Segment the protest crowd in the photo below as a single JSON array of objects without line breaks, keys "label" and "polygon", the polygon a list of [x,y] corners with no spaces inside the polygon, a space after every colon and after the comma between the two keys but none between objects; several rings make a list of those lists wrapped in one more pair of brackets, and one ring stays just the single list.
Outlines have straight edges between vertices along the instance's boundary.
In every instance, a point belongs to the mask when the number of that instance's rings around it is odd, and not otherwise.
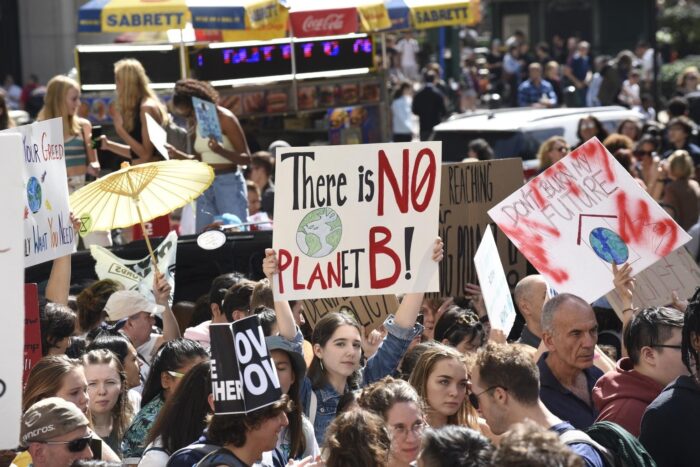
[{"label": "protest crowd", "polygon": [[[38,123],[60,119],[68,193],[73,197],[108,175],[101,169],[96,151],[110,151],[133,168],[164,160],[150,133],[151,120],[164,129],[180,124],[190,129],[191,147],[164,143],[169,161],[198,161],[212,169],[213,181],[190,206],[176,212],[181,228],[197,232],[244,229],[248,223],[274,232],[273,248],[266,249],[261,267],[266,278],[255,280],[243,271],[226,272],[211,281],[209,292],[193,304],[173,303],[172,267],[154,268],[146,284],[131,288],[106,277],[76,290],[71,281],[71,254],[54,258],[50,276],[39,294],[41,357],[31,365],[21,390],[21,420],[3,420],[21,427],[17,445],[3,447],[0,464],[16,467],[91,466],[189,467],[194,466],[533,467],[698,466],[694,445],[700,426],[700,148],[685,94],[698,90],[698,69],[684,70],[676,95],[664,108],[654,109],[648,93],[654,52],[643,42],[616,57],[589,58],[589,43],[574,37],[537,45],[533,54],[522,34],[494,42],[486,55],[468,54],[458,86],[447,86],[436,63],[418,64],[419,43],[409,34],[389,40],[388,78],[395,97],[390,104],[394,142],[418,152],[435,127],[452,112],[475,111],[487,94],[496,93],[511,107],[583,107],[619,105],[638,110],[647,120],[628,119],[611,134],[593,114],[579,120],[576,147],[556,135],[540,145],[538,176],[529,184],[516,173],[517,186],[498,200],[530,190],[530,209],[511,225],[491,213],[497,244],[512,240],[511,251],[524,256],[522,274],[499,294],[514,310],[506,328],[495,317],[485,279],[462,282],[450,295],[422,282],[410,288],[374,287],[394,298],[380,322],[364,323],[349,305],[311,317],[314,299],[348,296],[345,283],[333,291],[333,263],[328,263],[328,284],[305,292],[326,273],[322,265],[307,279],[290,276],[291,253],[276,239],[285,235],[302,248],[295,225],[285,225],[285,212],[299,194],[280,179],[306,167],[284,141],[275,141],[267,150],[252,152],[236,114],[218,104],[220,96],[211,84],[193,79],[178,80],[167,108],[158,98],[141,63],[129,58],[115,62],[116,107],[112,116],[117,137],[93,136],[91,122],[79,116],[80,86],[69,76],[55,76],[43,87],[35,78],[23,91],[8,77],[0,102],[0,129],[13,128],[8,108],[30,107],[38,94],[41,104],[34,115]],[[555,175],[590,163],[604,168],[619,163],[622,171],[581,182],[596,203],[622,187],[645,201],[628,225],[620,212],[620,233],[630,251],[622,258],[613,242],[590,246],[602,268],[590,273],[583,260],[547,246],[532,213],[546,210],[543,195],[554,205]],[[437,277],[453,267],[449,234],[438,222],[441,190],[430,187],[434,218],[422,228],[433,231],[413,241],[413,277]],[[647,267],[678,251],[693,261],[690,278],[662,304],[646,305],[646,286],[665,281],[654,267],[642,283],[635,261],[648,257]],[[75,211],[72,224],[79,249],[129,242],[131,229],[91,230]],[[499,157],[485,140],[474,140],[464,150],[464,166],[496,163]],[[220,135],[206,137],[198,129],[200,102],[208,103]],[[656,223],[653,255],[645,249],[640,219]],[[567,278],[583,284],[596,282],[595,297],[568,293]],[[385,193],[400,193],[396,151],[386,182]],[[335,250],[326,233],[313,254],[304,249],[305,260],[324,257]],[[341,213],[340,175],[324,201]],[[312,207],[323,207],[321,184],[309,190]],[[562,273],[555,263],[566,255],[573,266]],[[190,311],[185,322],[175,316],[182,305]],[[580,212],[558,199],[572,218]],[[407,209],[422,210],[417,194]],[[304,179],[302,203],[307,206],[307,183]],[[369,222],[345,216],[345,224]],[[305,239],[320,226],[308,224]],[[398,236],[404,226],[385,228]],[[432,174],[440,181],[440,159]],[[345,250],[337,258],[347,270]],[[390,257],[384,242],[377,250]],[[371,280],[380,284],[370,263]],[[325,227],[337,220],[329,213]],[[594,136],[602,143],[599,157]],[[352,262],[365,261],[358,252]]]}]

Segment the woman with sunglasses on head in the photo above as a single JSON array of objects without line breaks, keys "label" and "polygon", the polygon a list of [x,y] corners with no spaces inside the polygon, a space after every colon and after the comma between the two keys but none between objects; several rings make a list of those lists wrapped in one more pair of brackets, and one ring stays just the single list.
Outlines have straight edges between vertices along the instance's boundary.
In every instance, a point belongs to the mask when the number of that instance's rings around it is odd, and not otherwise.
[{"label": "woman with sunglasses on head", "polygon": [[603,126],[601,122],[594,115],[588,115],[579,120],[577,132],[578,141],[576,147],[581,145],[590,139],[595,136],[602,142],[608,137],[608,131]]},{"label": "woman with sunglasses on head", "polygon": [[120,443],[133,415],[133,410],[127,396],[126,374],[117,356],[110,351],[105,349],[89,351],[83,358],[88,386],[90,417],[95,432],[118,454],[120,453]]},{"label": "woman with sunglasses on head", "polygon": [[[59,397],[74,404],[87,416],[89,412],[89,401],[88,386],[82,361],[77,359],[72,359],[64,355],[57,355],[44,357],[32,367],[23,392],[22,405],[23,414],[37,402],[50,397]],[[32,464],[30,455],[28,451],[21,451],[12,462],[15,467],[28,467]],[[118,455],[110,448],[108,444],[102,441],[101,446],[103,460],[110,461],[121,461]],[[97,435],[92,436],[99,439]]]},{"label": "woman with sunglasses on head", "polygon": [[138,464],[139,467],[162,467],[166,465],[171,454],[197,440],[205,429],[207,416],[213,412],[209,400],[212,390],[209,361],[203,361],[193,366],[186,374],[177,389],[164,405],[147,436],[145,443],[147,445]]},{"label": "woman with sunglasses on head", "polygon": [[153,359],[149,375],[144,385],[142,393],[142,407],[132,422],[124,436],[121,446],[124,458],[140,458],[145,448],[145,439],[155,420],[168,398],[173,394],[187,371],[197,364],[208,359],[208,355],[204,348],[196,342],[188,339],[180,338],[165,342]]},{"label": "woman with sunglasses on head", "polygon": [[478,316],[474,311],[456,306],[451,306],[440,318],[436,324],[435,329],[435,340],[441,343],[454,348],[465,355],[472,354],[485,345],[488,336],[484,327]]},{"label": "woman with sunglasses on head", "polygon": [[359,406],[384,418],[391,440],[391,447],[389,455],[389,465],[399,467],[409,467],[416,459],[419,452],[421,436],[427,425],[425,421],[420,397],[415,390],[408,382],[390,377],[385,377],[362,390],[359,400]]},{"label": "woman with sunglasses on head", "polygon": [[539,173],[543,172],[548,168],[560,160],[570,152],[570,149],[568,144],[564,138],[560,136],[553,136],[543,142],[540,146],[537,154],[537,158],[539,161]]},{"label": "woman with sunglasses on head", "polygon": [[[392,374],[414,338],[424,330],[416,321],[423,299],[424,293],[410,293],[405,295],[395,315],[388,317],[384,324],[387,334],[377,351],[362,368],[360,364],[362,350],[361,328],[354,318],[346,314],[335,312],[328,313],[317,322],[312,335],[312,341],[314,356],[302,386],[302,403],[314,429],[317,442],[322,445],[327,427],[335,416],[340,396],[346,392],[364,387],[385,376]],[[280,335],[294,344],[300,354],[303,338],[296,325],[292,311],[287,301],[275,301],[275,308]],[[278,271],[276,252],[267,248],[262,270],[271,282]],[[439,238],[435,241],[432,257],[434,261],[441,261],[444,243]]]}]

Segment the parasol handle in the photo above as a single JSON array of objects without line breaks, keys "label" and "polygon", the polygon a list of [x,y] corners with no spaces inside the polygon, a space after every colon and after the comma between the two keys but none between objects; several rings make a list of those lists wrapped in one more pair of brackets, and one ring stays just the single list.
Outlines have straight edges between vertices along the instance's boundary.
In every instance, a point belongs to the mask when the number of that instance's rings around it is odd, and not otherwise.
[{"label": "parasol handle", "polygon": [[156,275],[159,273],[157,262],[148,234],[146,230],[142,216],[138,203],[136,203],[136,209],[138,214],[143,236],[146,242],[147,247]]}]

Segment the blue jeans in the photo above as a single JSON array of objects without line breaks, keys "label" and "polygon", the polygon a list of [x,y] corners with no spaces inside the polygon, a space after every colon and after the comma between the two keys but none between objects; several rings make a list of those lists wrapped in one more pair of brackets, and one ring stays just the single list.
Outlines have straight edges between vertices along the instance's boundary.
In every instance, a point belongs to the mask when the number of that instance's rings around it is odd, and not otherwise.
[{"label": "blue jeans", "polygon": [[196,213],[196,228],[197,232],[202,231],[204,227],[214,222],[214,217],[227,213],[236,215],[243,223],[247,222],[248,210],[247,191],[244,177],[240,171],[216,175],[212,184],[196,201],[197,212]]}]

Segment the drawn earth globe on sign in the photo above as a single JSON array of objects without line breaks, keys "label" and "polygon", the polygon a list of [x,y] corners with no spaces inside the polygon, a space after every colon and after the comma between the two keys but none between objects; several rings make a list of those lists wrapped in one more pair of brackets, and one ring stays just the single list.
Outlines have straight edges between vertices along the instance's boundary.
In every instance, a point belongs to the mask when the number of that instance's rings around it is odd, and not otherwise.
[{"label": "drawn earth globe on sign", "polygon": [[41,207],[42,203],[42,191],[40,183],[36,177],[30,177],[27,184],[27,198],[30,210],[34,213],[37,213]]},{"label": "drawn earth globe on sign", "polygon": [[296,241],[299,248],[306,256],[317,258],[325,257],[334,251],[340,242],[342,235],[342,223],[340,218],[336,212],[329,208],[321,208],[309,212],[302,220],[299,225],[296,235]]},{"label": "drawn earth globe on sign", "polygon": [[627,246],[617,233],[607,228],[599,227],[592,230],[589,236],[590,245],[594,251],[600,258],[609,263],[614,263],[618,265],[625,263],[629,257],[629,251]]}]

